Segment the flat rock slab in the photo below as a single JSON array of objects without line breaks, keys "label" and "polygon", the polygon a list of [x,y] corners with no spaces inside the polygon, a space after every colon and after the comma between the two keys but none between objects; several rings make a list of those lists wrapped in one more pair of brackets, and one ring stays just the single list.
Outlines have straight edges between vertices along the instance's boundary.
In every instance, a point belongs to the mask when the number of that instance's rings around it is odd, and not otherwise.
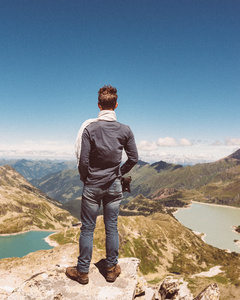
[{"label": "flat rock slab", "polygon": [[105,279],[105,274],[104,261],[102,260],[90,267],[89,278],[89,283],[86,285],[82,285],[77,282],[70,279],[65,275],[66,268],[61,266],[56,266],[51,269],[34,275],[19,286],[5,299],[13,300],[20,299],[29,300],[37,299],[46,300],[61,300],[59,299],[70,300],[78,299],[85,300],[131,300],[134,298],[136,286],[138,280],[137,271],[140,260],[136,258],[121,258],[119,262],[122,272],[114,283],[108,283]]}]

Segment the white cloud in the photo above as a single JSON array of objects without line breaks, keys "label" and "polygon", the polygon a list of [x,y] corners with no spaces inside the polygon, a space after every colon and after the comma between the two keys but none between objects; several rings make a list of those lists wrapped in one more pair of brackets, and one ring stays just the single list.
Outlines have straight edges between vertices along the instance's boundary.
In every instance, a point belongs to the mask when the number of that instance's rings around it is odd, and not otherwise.
[{"label": "white cloud", "polygon": [[156,141],[158,142],[152,142],[145,140],[140,141],[138,145],[138,149],[140,150],[147,151],[153,151],[159,149],[159,147],[169,147],[188,146],[192,146],[192,142],[185,138],[181,138],[179,144],[176,139],[172,137],[163,137],[165,138],[160,138]]},{"label": "white cloud", "polygon": [[[213,142],[205,141],[197,139],[193,142],[185,138],[180,138],[178,143],[175,138],[169,137],[164,138],[159,138],[156,143],[153,142],[149,143],[146,141],[141,145],[148,145],[148,147],[138,147],[140,159],[150,163],[162,160],[170,163],[191,164],[216,161],[229,155],[238,150],[240,143],[240,139],[226,139],[225,143],[218,141]],[[154,147],[150,147],[150,145],[154,145]],[[158,146],[156,150],[156,145]]]},{"label": "white cloud", "polygon": [[36,141],[26,140],[19,144],[0,144],[0,158],[38,158],[61,159],[75,159],[74,149],[74,145],[71,145],[63,141],[52,141],[44,140]]},{"label": "white cloud", "polygon": [[156,142],[150,142],[146,140],[142,140],[138,145],[138,149],[144,151],[150,151],[155,150],[159,147],[158,146]]},{"label": "white cloud", "polygon": [[159,138],[157,142],[157,144],[161,147],[174,147],[178,146],[178,144],[176,140],[175,139],[175,138],[170,137],[167,137],[163,138]]},{"label": "white cloud", "polygon": [[151,163],[162,160],[166,162],[180,164],[191,164],[211,162],[216,161],[220,159],[228,156],[237,150],[237,146],[232,146],[220,145],[217,147],[213,145],[203,143],[201,144],[195,144],[190,147],[185,147],[181,146],[175,147],[164,147],[165,151],[163,153],[160,149],[153,151],[139,151],[139,156],[141,160]]},{"label": "white cloud", "polygon": [[[185,146],[193,146],[192,142],[185,138],[181,138],[179,143],[175,138],[171,137],[165,137],[163,138],[159,138],[156,142],[152,142],[145,140],[140,141],[137,146],[139,153],[140,159],[150,162],[161,160],[161,159],[169,162],[170,161],[174,162],[176,159],[177,155],[173,153],[180,153]],[[186,160],[184,157],[184,161]],[[183,155],[185,154],[180,154]]]},{"label": "white cloud", "polygon": [[232,146],[240,146],[240,138],[226,138],[225,141],[225,145]]},{"label": "white cloud", "polygon": [[183,146],[192,146],[192,144],[189,140],[185,138],[181,138],[180,141],[180,145]]},{"label": "white cloud", "polygon": [[212,142],[212,145],[217,146],[223,145],[222,144],[222,142],[221,142],[217,140],[217,142],[216,140],[213,144]]}]

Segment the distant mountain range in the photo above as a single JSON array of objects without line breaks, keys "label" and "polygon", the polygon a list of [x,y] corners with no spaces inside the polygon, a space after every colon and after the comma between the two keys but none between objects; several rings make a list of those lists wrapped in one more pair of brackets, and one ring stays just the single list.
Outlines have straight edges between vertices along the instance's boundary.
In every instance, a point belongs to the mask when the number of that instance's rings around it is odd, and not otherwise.
[{"label": "distant mountain range", "polygon": [[152,197],[159,189],[166,188],[174,188],[182,191],[182,199],[194,199],[198,201],[236,206],[240,206],[240,183],[240,149],[229,156],[212,163],[197,164],[193,166],[188,166],[184,167],[179,165],[171,165],[161,162],[150,165],[136,166],[130,173],[133,179],[132,186],[132,191],[131,195],[134,197],[137,195],[141,194],[147,197]]},{"label": "distant mountain range", "polygon": [[58,172],[67,169],[76,169],[76,161],[63,161],[41,160],[28,160],[24,159],[18,160],[7,160],[1,159],[0,162],[0,166],[3,165],[10,165],[18,172],[22,175],[28,180],[34,179],[37,178],[41,178],[46,175],[52,173]]},{"label": "distant mountain range", "polygon": [[[131,194],[125,193],[123,203],[126,203],[140,194],[147,198],[151,198],[160,190],[165,188],[170,189],[172,188],[182,192],[174,199],[185,200],[189,200],[193,199],[199,201],[236,206],[240,206],[240,181],[240,149],[227,157],[211,163],[197,164],[193,166],[185,166],[167,163],[162,161],[151,164],[140,161],[129,173],[132,177],[131,190]],[[83,186],[80,181],[78,171],[76,170],[64,170],[53,174],[49,174],[39,179],[32,180],[31,183],[51,197],[56,199],[63,203],[67,203],[70,201],[80,200]]]},{"label": "distant mountain range", "polygon": [[75,170],[65,170],[55,173],[46,175],[42,178],[38,179],[34,179],[30,181],[32,184],[41,190],[49,196],[56,199],[61,202],[65,203],[72,200],[81,199],[83,184],[80,180],[80,177],[77,169]]},{"label": "distant mountain range", "polygon": [[48,230],[58,230],[72,225],[71,224],[77,220],[67,211],[62,208],[62,204],[49,197],[32,185],[21,175],[14,169],[10,165],[0,166],[0,234],[9,233],[15,233],[24,231],[37,229]]},{"label": "distant mountain range", "polygon": [[[184,166],[177,164],[172,164],[161,161],[151,164],[141,161],[128,173],[132,176],[131,193],[124,193],[124,197],[122,210],[122,214],[126,215],[131,214],[135,215],[141,214],[146,215],[157,211],[161,212],[166,211],[165,207],[181,207],[187,204],[192,200],[204,202],[236,206],[240,206],[240,149],[229,156],[212,163],[207,163],[197,164],[193,166]],[[62,207],[67,210],[74,216],[79,218],[80,214],[80,204],[83,186],[78,173],[75,162],[34,161],[21,160],[19,161],[11,161],[12,165],[26,178],[33,178],[30,182],[49,197],[53,198],[61,203]],[[139,201],[138,195],[142,195],[145,200]],[[170,190],[174,190],[171,195],[167,195]],[[131,201],[137,199],[130,205],[126,205]],[[138,209],[128,209],[135,206]]]}]

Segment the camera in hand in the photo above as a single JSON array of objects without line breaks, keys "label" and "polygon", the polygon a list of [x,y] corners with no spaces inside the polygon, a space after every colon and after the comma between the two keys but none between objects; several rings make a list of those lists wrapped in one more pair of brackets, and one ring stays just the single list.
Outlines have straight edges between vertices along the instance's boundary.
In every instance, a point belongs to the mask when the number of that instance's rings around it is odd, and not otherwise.
[{"label": "camera in hand", "polygon": [[131,192],[130,188],[130,184],[132,180],[131,176],[127,176],[129,177],[123,177],[121,178],[122,190],[124,192],[129,192],[129,193]]}]

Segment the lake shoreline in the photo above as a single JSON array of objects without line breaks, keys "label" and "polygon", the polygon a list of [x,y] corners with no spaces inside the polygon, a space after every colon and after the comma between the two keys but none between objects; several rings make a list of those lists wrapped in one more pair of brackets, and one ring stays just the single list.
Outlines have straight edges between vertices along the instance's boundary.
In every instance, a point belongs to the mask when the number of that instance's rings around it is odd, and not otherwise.
[{"label": "lake shoreline", "polygon": [[193,231],[194,234],[198,236],[202,239],[202,241],[206,243],[205,239],[206,235],[206,234],[201,232]]},{"label": "lake shoreline", "polygon": [[16,233],[4,234],[0,234],[0,238],[1,237],[13,236],[22,234],[30,232],[54,232],[50,234],[45,238],[44,237],[44,241],[52,247],[57,247],[59,244],[55,241],[51,240],[50,236],[55,234],[59,231],[49,230],[35,229],[31,229],[29,230]]},{"label": "lake shoreline", "polygon": [[45,238],[44,237],[45,242],[49,244],[50,246],[55,247],[59,246],[59,244],[55,241],[51,240],[51,238],[50,237],[55,234],[57,233],[55,232],[51,234]]},{"label": "lake shoreline", "polygon": [[44,230],[40,229],[31,229],[29,230],[23,231],[15,233],[1,234],[0,233],[0,237],[3,236],[11,236],[18,235],[34,231],[41,232],[54,232],[53,234],[59,231],[51,230],[49,230],[45,229],[47,230],[42,229]]},{"label": "lake shoreline", "polygon": [[232,206],[224,205],[212,203],[200,202],[192,200],[191,201],[188,205],[184,207],[179,207],[175,209],[177,210],[173,212],[173,215],[177,214],[179,211],[179,209],[191,209],[191,205],[194,203],[199,204],[213,206],[220,207],[229,208],[236,209],[240,209],[240,207],[236,207]]},{"label": "lake shoreline", "polygon": [[222,207],[236,209],[240,209],[240,207],[237,207],[226,205],[212,203],[200,202],[191,200],[191,203],[195,203],[200,204],[213,206],[220,207]]},{"label": "lake shoreline", "polygon": [[[192,200],[190,204],[185,208],[181,209],[179,208],[177,212],[174,213],[174,217],[183,225],[188,228],[189,228],[197,235],[206,243],[218,248],[219,248],[228,252],[236,252],[240,253],[240,244],[239,237],[231,234],[231,232],[234,234],[240,234],[234,229],[239,226],[239,207],[234,207],[225,205],[221,205],[209,203],[205,203]],[[226,220],[226,227],[223,226],[223,220]],[[219,228],[221,228],[221,234],[219,235]],[[189,213],[189,208],[194,209]],[[221,239],[217,237],[221,235]],[[227,208],[234,208],[231,210]],[[214,219],[214,223],[210,223],[213,221]]]},{"label": "lake shoreline", "polygon": [[41,250],[47,250],[52,249],[59,245],[54,241],[52,241],[50,236],[57,233],[57,231],[49,230],[44,230],[28,230],[23,232],[11,234],[5,234],[0,236],[0,260],[6,258],[17,257],[21,258],[31,253]]}]

